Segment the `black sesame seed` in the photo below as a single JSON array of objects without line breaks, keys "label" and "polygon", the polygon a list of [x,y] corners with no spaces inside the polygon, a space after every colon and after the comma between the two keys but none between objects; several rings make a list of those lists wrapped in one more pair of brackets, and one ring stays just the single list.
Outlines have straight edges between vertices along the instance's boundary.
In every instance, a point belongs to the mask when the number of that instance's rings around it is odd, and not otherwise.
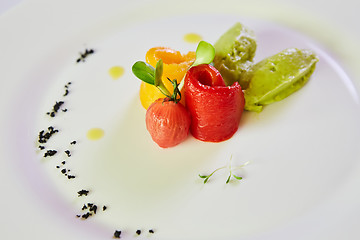
[{"label": "black sesame seed", "polygon": [[60,102],[56,102],[56,103],[53,107],[54,112],[57,112],[64,103],[63,101],[58,101]]},{"label": "black sesame seed", "polygon": [[150,228],[149,233],[153,233],[152,234],[155,232],[153,231],[155,230],[151,229]]},{"label": "black sesame seed", "polygon": [[103,206],[103,210],[104,212],[107,208],[107,206]]},{"label": "black sesame seed", "polygon": [[84,207],[83,205],[82,210],[84,210],[88,208],[84,203]]},{"label": "black sesame seed", "polygon": [[69,144],[74,145],[78,142],[74,141],[73,141]]},{"label": "black sesame seed", "polygon": [[[77,194],[78,192],[78,197],[85,195],[86,197],[88,195],[89,191],[87,190],[81,189],[83,190],[78,191]],[[90,207],[90,204],[87,205]]]},{"label": "black sesame seed", "polygon": [[64,165],[66,162],[64,161],[60,162]]},{"label": "black sesame seed", "polygon": [[136,233],[138,235],[142,234],[141,233],[141,230],[137,230]]},{"label": "black sesame seed", "polygon": [[47,115],[50,115],[50,117],[55,117],[56,114],[64,103],[63,101],[58,101],[60,102],[56,102],[53,107],[52,111],[47,113]]},{"label": "black sesame seed", "polygon": [[43,130],[39,132],[38,141],[39,143],[43,143],[42,144],[47,142],[52,136],[54,134],[58,132],[58,130],[54,129],[51,125],[49,128],[48,126],[48,131],[46,132]]},{"label": "black sesame seed", "polygon": [[56,168],[60,168],[60,166],[56,166]]},{"label": "black sesame seed", "polygon": [[65,174],[66,173],[66,169],[62,169],[61,172],[61,173]]},{"label": "black sesame seed", "polygon": [[81,61],[85,62],[86,57],[89,55],[94,53],[94,50],[92,49],[88,49],[86,48],[84,52],[85,53],[81,53],[80,51],[79,55],[80,53],[80,58],[78,58],[76,62],[80,62]]},{"label": "black sesame seed", "polygon": [[68,177],[67,175],[68,179],[74,179],[76,177],[73,175],[68,175]]},{"label": "black sesame seed", "polygon": [[94,205],[90,207],[89,210],[90,211],[94,213],[95,215],[97,210],[97,205]]},{"label": "black sesame seed", "polygon": [[121,232],[122,231],[115,230],[114,234],[114,238],[120,238]]},{"label": "black sesame seed", "polygon": [[71,155],[71,152],[68,150],[65,151],[65,152],[68,157],[72,156]]},{"label": "black sesame seed", "polygon": [[44,150],[45,148],[45,147],[41,145],[42,146],[39,146],[40,151],[41,150]]},{"label": "black sesame seed", "polygon": [[55,150],[46,150],[48,151],[44,153],[44,157],[53,156],[58,152]]},{"label": "black sesame seed", "polygon": [[81,216],[83,217],[81,218],[86,219],[90,217],[91,216],[93,215],[89,212],[86,213]]}]

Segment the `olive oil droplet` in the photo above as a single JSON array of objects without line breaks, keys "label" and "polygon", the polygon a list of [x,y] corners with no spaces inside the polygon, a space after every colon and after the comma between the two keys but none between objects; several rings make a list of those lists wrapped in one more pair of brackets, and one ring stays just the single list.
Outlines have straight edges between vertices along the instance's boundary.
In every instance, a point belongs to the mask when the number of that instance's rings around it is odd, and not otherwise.
[{"label": "olive oil droplet", "polygon": [[124,68],[120,66],[114,66],[109,69],[109,75],[113,78],[111,79],[116,80],[121,77],[124,73]]},{"label": "olive oil droplet", "polygon": [[202,38],[199,34],[193,33],[187,33],[189,34],[185,34],[184,37],[184,41],[190,43],[197,43],[201,41],[202,39]]},{"label": "olive oil droplet", "polygon": [[90,129],[87,133],[87,138],[91,140],[97,140],[101,139],[104,135],[104,131],[100,128],[94,128]]}]

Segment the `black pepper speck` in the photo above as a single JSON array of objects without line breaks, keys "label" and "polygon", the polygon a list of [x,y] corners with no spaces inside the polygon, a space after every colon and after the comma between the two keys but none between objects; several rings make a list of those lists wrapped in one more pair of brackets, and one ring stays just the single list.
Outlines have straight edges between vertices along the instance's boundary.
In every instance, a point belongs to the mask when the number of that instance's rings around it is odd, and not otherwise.
[{"label": "black pepper speck", "polygon": [[[85,196],[83,195],[87,196],[89,192],[89,190],[85,190],[83,189],[77,192],[78,193],[78,197],[83,196]],[[91,204],[87,204],[90,206],[91,208]]]},{"label": "black pepper speck", "polygon": [[114,238],[120,238],[121,232],[122,231],[116,230],[115,230],[114,234]]},{"label": "black pepper speck", "polygon": [[50,155],[50,157],[55,155],[57,152],[56,150],[46,150],[48,151],[44,153],[44,157],[49,157]]},{"label": "black pepper speck", "polygon": [[71,152],[68,150],[65,151],[65,152],[68,157],[72,156],[71,155]]},{"label": "black pepper speck", "polygon": [[58,132],[58,130],[51,126],[49,128],[48,126],[48,131],[45,132],[45,130],[40,131],[39,134],[38,138],[38,142],[42,144],[47,142],[53,135],[54,134]]}]

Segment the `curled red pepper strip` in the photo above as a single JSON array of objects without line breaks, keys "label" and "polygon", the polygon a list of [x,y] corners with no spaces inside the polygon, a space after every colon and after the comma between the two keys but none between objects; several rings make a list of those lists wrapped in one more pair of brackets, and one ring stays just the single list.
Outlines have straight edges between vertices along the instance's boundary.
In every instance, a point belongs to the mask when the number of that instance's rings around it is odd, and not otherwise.
[{"label": "curled red pepper strip", "polygon": [[220,74],[213,66],[205,64],[193,67],[187,72],[185,79],[185,98],[187,109],[189,110],[191,117],[191,123],[190,130],[193,136],[200,140],[208,142],[220,142],[231,138],[238,129],[245,102],[243,93],[240,85],[236,82],[230,86],[226,86],[224,81]]}]

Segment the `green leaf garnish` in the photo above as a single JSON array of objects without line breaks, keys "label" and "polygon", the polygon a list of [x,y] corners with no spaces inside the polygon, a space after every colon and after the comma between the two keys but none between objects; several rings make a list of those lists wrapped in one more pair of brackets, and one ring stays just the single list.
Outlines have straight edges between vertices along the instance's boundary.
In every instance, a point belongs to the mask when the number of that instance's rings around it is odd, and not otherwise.
[{"label": "green leaf garnish", "polygon": [[156,67],[156,68],[153,67],[149,64],[145,62],[141,61],[136,62],[132,67],[132,71],[136,77],[143,81],[156,87],[167,97],[171,98],[171,94],[165,86],[162,81],[163,67],[163,63],[161,59],[157,62]]},{"label": "green leaf garnish", "polygon": [[157,63],[156,66],[155,71],[154,82],[154,86],[158,87],[162,81],[163,67],[163,63],[161,58]]},{"label": "green leaf garnish", "polygon": [[195,61],[192,65],[192,66],[196,66],[202,64],[209,64],[214,60],[215,54],[215,48],[209,43],[204,41],[200,41],[197,47],[196,52],[196,57]]},{"label": "green leaf garnish", "polygon": [[155,81],[155,69],[151,65],[147,63],[142,61],[137,61],[132,67],[132,71],[135,76],[141,80],[152,85],[154,85]]}]

